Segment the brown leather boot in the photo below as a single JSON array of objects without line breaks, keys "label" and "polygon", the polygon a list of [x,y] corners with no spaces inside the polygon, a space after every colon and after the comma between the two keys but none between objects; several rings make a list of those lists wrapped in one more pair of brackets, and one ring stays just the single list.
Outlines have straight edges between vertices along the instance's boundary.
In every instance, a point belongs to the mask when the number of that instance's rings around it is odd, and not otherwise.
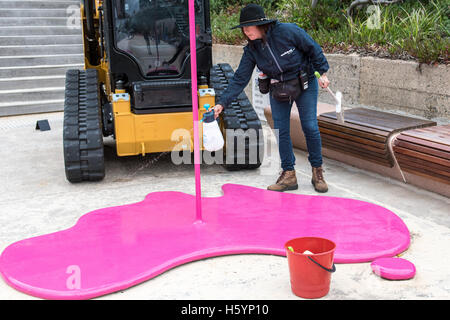
[{"label": "brown leather boot", "polygon": [[314,189],[318,192],[323,193],[328,191],[328,187],[324,179],[323,175],[323,171],[322,167],[312,168],[312,169],[312,178],[311,182],[314,186]]},{"label": "brown leather boot", "polygon": [[295,170],[285,170],[287,171],[283,171],[275,184],[270,185],[267,189],[273,191],[277,191],[282,192],[288,190],[294,190],[298,189],[298,186],[296,177]]}]

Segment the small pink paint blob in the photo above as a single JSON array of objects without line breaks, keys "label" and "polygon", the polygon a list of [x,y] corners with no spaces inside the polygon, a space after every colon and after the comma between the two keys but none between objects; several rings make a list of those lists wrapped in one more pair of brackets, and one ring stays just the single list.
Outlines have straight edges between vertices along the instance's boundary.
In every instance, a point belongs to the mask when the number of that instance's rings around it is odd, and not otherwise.
[{"label": "small pink paint blob", "polygon": [[371,263],[371,267],[374,273],[383,278],[391,280],[405,280],[410,279],[414,277],[416,273],[416,269],[413,263],[407,260],[400,258],[378,258]]}]

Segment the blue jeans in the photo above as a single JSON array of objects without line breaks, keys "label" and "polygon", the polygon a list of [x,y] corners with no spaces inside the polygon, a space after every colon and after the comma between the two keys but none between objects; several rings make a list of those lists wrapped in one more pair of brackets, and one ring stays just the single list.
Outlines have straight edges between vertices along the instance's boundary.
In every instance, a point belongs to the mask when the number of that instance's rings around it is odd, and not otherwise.
[{"label": "blue jeans", "polygon": [[[318,82],[315,77],[309,77],[309,88],[300,94],[295,101],[298,109],[302,128],[306,141],[308,153],[308,159],[312,167],[320,167],[322,164],[322,147],[317,118]],[[293,102],[291,101],[281,102],[274,99],[270,94],[270,101],[274,125],[274,129],[278,129],[278,136],[277,138],[281,163],[282,170],[294,170],[295,160],[292,143],[290,135],[290,115]]]}]

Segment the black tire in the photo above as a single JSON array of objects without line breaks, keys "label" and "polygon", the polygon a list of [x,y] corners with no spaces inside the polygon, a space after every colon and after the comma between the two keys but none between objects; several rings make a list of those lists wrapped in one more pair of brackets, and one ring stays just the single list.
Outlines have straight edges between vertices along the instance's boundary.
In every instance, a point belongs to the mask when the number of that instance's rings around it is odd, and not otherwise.
[{"label": "black tire", "polygon": [[[243,92],[220,114],[225,142],[224,155],[224,167],[231,171],[247,169],[256,169],[260,167],[263,160],[264,144],[264,139],[262,131],[262,126],[257,114],[246,94]],[[211,85],[215,90],[216,94],[216,101],[219,101],[221,95],[227,87],[229,80],[233,77],[234,72],[230,65],[226,63],[220,63],[212,67],[210,75]],[[242,142],[245,146],[242,151]],[[233,142],[233,146],[228,142]]]},{"label": "black tire", "polygon": [[101,109],[97,69],[89,69],[87,70],[70,70],[66,71],[65,93],[64,118],[63,129],[63,146],[66,178],[72,183],[84,181],[96,181],[101,180],[105,177],[104,155],[102,129]]}]

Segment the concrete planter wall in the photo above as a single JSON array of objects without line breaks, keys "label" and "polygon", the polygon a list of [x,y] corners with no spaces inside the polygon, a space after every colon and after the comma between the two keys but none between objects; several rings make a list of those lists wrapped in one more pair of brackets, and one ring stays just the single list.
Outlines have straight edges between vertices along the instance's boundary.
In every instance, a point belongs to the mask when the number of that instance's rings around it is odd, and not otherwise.
[{"label": "concrete planter wall", "polygon": [[[333,91],[340,90],[343,94],[343,107],[367,106],[380,110],[413,115],[434,120],[440,123],[450,123],[450,66],[446,65],[430,66],[408,61],[383,59],[371,57],[362,57],[355,54],[348,55],[338,54],[326,54],[330,67],[328,77],[331,82],[330,87]],[[236,70],[243,52],[242,46],[220,45],[213,45],[213,63],[227,62]],[[327,91],[319,90],[319,101],[334,104],[333,100]],[[252,96],[251,82],[245,90],[248,96]]]}]

